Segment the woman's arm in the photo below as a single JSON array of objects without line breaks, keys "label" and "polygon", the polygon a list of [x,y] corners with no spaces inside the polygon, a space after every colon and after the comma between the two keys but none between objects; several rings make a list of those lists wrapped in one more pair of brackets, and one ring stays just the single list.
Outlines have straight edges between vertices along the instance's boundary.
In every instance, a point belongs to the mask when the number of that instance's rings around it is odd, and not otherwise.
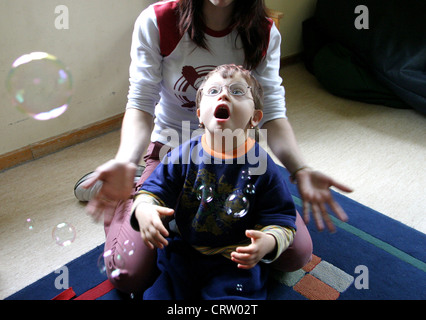
[{"label": "woman's arm", "polygon": [[279,118],[266,122],[261,128],[267,130],[267,142],[273,153],[291,173],[295,172],[299,168],[307,164],[297,144],[296,138],[290,123],[287,118]]},{"label": "woman's arm", "polygon": [[119,162],[128,162],[138,164],[143,154],[146,150],[150,141],[150,138],[153,126],[153,118],[148,112],[130,108],[126,110],[123,120],[121,131],[120,145],[117,153],[114,159]]},{"label": "woman's arm", "polygon": [[96,216],[114,206],[117,201],[127,199],[133,190],[134,176],[137,166],[150,141],[153,124],[153,117],[156,104],[159,100],[160,84],[162,75],[161,68],[161,62],[162,58],[159,49],[159,34],[153,8],[148,6],[136,20],[132,36],[130,75],[130,83],[127,106],[122,125],[120,145],[115,158],[96,168],[94,175],[84,183],[83,187],[90,188],[98,181],[102,181],[102,186],[96,196],[89,202],[88,211]]}]

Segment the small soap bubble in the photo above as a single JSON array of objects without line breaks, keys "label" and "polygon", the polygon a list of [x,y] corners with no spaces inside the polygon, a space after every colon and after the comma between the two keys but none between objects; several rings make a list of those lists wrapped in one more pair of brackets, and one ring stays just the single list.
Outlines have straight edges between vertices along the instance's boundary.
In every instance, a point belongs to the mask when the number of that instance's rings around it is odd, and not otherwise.
[{"label": "small soap bubble", "polygon": [[106,275],[107,273],[107,265],[111,269],[113,269],[110,274],[112,278],[116,278],[117,277],[121,274],[121,270],[124,270],[125,264],[124,258],[123,255],[119,254],[113,255],[113,251],[111,250],[106,250],[98,257],[97,266],[101,274]]},{"label": "small soap bubble", "polygon": [[244,181],[252,179],[251,178],[251,176],[249,170],[242,170],[241,173],[241,180],[245,180]]},{"label": "small soap bubble", "polygon": [[119,269],[114,269],[111,273],[111,278],[113,278],[114,279],[119,277],[121,273],[121,270]]},{"label": "small soap bubble", "polygon": [[125,240],[122,247],[123,255],[132,256],[134,253],[135,249],[135,245],[133,241],[129,240]]},{"label": "small soap bubble", "polygon": [[74,227],[70,224],[66,222],[62,222],[64,223],[60,223],[54,227],[52,232],[52,236],[56,243],[61,246],[68,246],[72,243],[73,243],[76,237],[76,232]]},{"label": "small soap bubble", "polygon": [[26,228],[29,230],[33,230],[34,228],[34,220],[30,218],[27,218],[26,221]]},{"label": "small soap bubble", "polygon": [[248,212],[249,208],[249,201],[245,195],[242,192],[238,191],[237,192],[230,194],[227,198],[225,202],[225,210],[226,214],[232,216],[236,218],[241,218],[245,216]]},{"label": "small soap bubble", "polygon": [[119,270],[124,270],[125,266],[125,257],[121,254],[116,254],[114,257],[114,269]]},{"label": "small soap bubble", "polygon": [[247,184],[243,191],[245,194],[250,195],[254,195],[256,191],[255,189],[256,189],[254,184]]},{"label": "small soap bubble", "polygon": [[104,252],[98,257],[97,264],[97,266],[101,274],[106,275],[106,270],[105,259],[109,257],[112,253],[112,251],[110,250],[108,250]]},{"label": "small soap bubble", "polygon": [[32,117],[37,120],[48,120],[58,117],[66,111],[72,95],[72,82],[71,75],[63,63],[54,56],[44,52],[34,52],[22,56],[15,60],[9,73],[6,82],[6,88],[12,97],[12,101],[18,110]]},{"label": "small soap bubble", "polygon": [[197,193],[197,199],[204,202],[208,203],[212,201],[214,197],[213,196],[213,189],[209,186],[204,185],[200,185],[198,188]]}]

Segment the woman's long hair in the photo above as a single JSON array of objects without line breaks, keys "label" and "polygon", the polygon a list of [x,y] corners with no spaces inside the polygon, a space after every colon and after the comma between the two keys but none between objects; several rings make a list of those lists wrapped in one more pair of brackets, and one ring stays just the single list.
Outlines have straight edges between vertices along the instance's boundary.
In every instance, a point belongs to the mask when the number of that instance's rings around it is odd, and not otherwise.
[{"label": "woman's long hair", "polygon": [[[249,70],[255,69],[262,60],[267,50],[269,39],[269,22],[266,18],[265,4],[263,0],[235,0],[234,5],[234,10],[232,15],[230,27],[236,29],[242,41],[245,56],[244,67]],[[178,7],[179,18],[178,27],[181,34],[187,32],[194,43],[198,46],[208,50],[205,37],[203,14],[202,9],[204,0],[179,0]]]}]

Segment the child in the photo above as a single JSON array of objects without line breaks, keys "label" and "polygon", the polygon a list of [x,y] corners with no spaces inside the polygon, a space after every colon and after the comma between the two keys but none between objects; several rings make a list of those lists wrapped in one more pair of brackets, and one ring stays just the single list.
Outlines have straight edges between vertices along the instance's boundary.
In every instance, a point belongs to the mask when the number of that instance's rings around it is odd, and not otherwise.
[{"label": "child", "polygon": [[[151,288],[145,291],[143,299],[266,299],[267,263],[272,262],[291,245],[296,229],[296,211],[290,194],[280,175],[277,166],[257,142],[248,136],[248,132],[258,124],[262,118],[263,91],[256,79],[246,69],[233,65],[222,65],[209,73],[197,93],[197,113],[200,123],[205,129],[204,135],[194,138],[171,151],[145,182],[137,193],[132,210],[131,224],[136,230],[140,230],[142,238],[149,248],[159,247],[157,264],[161,273]],[[173,215],[175,224],[170,227],[172,231],[166,230],[164,218]],[[250,174],[263,165],[265,173],[259,175]],[[254,158],[258,160],[257,167],[252,167]]]}]

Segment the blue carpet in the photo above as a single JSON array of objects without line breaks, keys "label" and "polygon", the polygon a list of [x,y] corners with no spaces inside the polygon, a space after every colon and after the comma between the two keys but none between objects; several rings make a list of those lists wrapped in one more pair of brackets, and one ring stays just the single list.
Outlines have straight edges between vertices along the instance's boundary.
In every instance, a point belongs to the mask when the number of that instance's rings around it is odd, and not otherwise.
[{"label": "blue carpet", "polygon": [[[334,219],[338,232],[331,234],[326,231],[318,232],[313,222],[308,225],[314,245],[314,259],[306,268],[287,274],[277,274],[271,279],[269,287],[269,300],[304,300],[308,299],[333,300],[377,300],[426,300],[426,235],[408,227],[338,193],[333,192],[335,198],[344,209],[350,218],[347,224]],[[97,266],[97,259],[104,249],[101,245],[67,264],[69,275],[69,285],[74,291],[77,297],[106,280],[105,276],[100,273]],[[52,273],[5,299],[8,300],[50,300],[63,291],[56,289],[55,284],[60,273]],[[295,186],[288,182],[288,173],[283,168],[282,173],[290,188],[298,210],[302,212],[300,197]],[[115,289],[98,298],[100,300],[121,300],[129,298]]]}]

